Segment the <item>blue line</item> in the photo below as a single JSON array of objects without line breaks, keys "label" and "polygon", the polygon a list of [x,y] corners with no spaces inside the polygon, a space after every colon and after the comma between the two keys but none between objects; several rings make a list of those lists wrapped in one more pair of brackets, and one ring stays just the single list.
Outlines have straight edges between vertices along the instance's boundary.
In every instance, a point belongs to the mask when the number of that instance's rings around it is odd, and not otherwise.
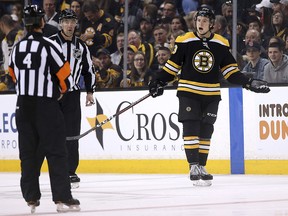
[{"label": "blue line", "polygon": [[242,88],[229,88],[229,98],[230,120],[230,158],[231,170],[231,174],[243,174],[245,173],[244,162],[244,141],[243,118],[243,99]]}]

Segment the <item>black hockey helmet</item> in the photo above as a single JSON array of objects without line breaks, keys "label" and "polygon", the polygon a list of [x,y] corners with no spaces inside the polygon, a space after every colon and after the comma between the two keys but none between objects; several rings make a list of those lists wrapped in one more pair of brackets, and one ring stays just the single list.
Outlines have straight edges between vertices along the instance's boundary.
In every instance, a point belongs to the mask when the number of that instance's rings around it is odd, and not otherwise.
[{"label": "black hockey helmet", "polygon": [[201,7],[203,8],[200,8],[197,12],[195,16],[195,20],[196,20],[198,16],[203,16],[209,18],[211,22],[212,20],[212,23],[215,19],[215,15],[214,13],[210,8],[206,7]]},{"label": "black hockey helmet", "polygon": [[66,10],[62,10],[59,17],[59,21],[61,22],[61,20],[66,19],[74,19],[78,20],[76,13],[72,10],[70,9],[64,9]]},{"label": "black hockey helmet", "polygon": [[41,25],[41,21],[45,14],[44,10],[36,5],[29,5],[25,7],[23,11],[23,19],[25,27],[33,26],[34,27],[40,27]]}]

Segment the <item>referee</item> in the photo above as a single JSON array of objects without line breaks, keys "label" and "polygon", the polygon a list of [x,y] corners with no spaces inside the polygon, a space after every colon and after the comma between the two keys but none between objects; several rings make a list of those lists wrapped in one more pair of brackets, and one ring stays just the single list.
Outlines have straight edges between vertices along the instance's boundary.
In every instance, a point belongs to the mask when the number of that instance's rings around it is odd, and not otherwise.
[{"label": "referee", "polygon": [[[71,74],[76,85],[70,87],[69,92],[63,96],[63,97],[60,101],[60,107],[64,114],[66,129],[66,136],[76,136],[80,134],[81,124],[81,118],[80,89],[79,82],[81,74],[84,77],[86,93],[86,106],[90,106],[94,103],[93,92],[95,81],[95,74],[89,50],[85,43],[77,37],[75,36],[75,32],[77,24],[77,15],[72,9],[64,9],[59,16],[61,31],[49,38],[60,44],[65,56],[70,65]],[[69,170],[69,174],[72,188],[78,188],[80,180],[76,173],[79,162],[79,145],[78,140],[67,142]]]},{"label": "referee", "polygon": [[42,35],[42,29],[44,25],[44,11],[35,5],[30,5],[24,8],[24,21],[27,32],[25,38],[15,45],[10,56],[9,69],[9,73],[16,85],[16,91],[18,96],[16,110],[16,124],[19,135],[19,148],[21,164],[21,188],[24,199],[31,208],[32,214],[35,210],[35,206],[39,206],[41,194],[39,184],[39,178],[40,174],[39,167],[39,163],[40,151],[47,158],[52,192],[52,197],[57,206],[57,211],[78,210],[80,204],[78,200],[72,198],[70,184],[68,174],[67,149],[65,143],[66,136],[65,131],[64,117],[59,106],[58,101],[61,97],[73,84],[73,79],[70,73],[69,63],[66,61],[60,46]]}]

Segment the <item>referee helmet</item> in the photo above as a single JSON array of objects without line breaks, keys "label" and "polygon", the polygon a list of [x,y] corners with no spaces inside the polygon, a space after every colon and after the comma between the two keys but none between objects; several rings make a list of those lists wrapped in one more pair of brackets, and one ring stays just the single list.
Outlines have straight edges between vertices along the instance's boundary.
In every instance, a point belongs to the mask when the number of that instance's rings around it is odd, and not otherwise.
[{"label": "referee helmet", "polygon": [[23,19],[25,27],[30,27],[28,26],[37,27],[41,27],[41,21],[45,14],[44,10],[39,7],[36,5],[29,5],[24,8],[23,15],[24,19]]},{"label": "referee helmet", "polygon": [[74,19],[78,20],[76,13],[72,10],[70,9],[64,9],[66,10],[62,10],[60,16],[59,15],[59,19],[60,23],[63,19]]}]

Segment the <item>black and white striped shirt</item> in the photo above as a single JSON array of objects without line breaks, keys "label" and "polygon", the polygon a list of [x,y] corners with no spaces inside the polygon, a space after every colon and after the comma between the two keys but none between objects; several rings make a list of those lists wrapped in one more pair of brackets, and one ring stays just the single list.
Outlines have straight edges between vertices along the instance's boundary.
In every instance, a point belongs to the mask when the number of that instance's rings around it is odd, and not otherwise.
[{"label": "black and white striped shirt", "polygon": [[40,97],[59,98],[60,94],[66,92],[70,87],[74,85],[74,82],[69,69],[70,67],[68,62],[66,61],[61,48],[58,44],[48,38],[43,37],[42,33],[32,32],[34,33],[28,33],[26,37],[14,46],[11,54],[9,64],[9,73],[16,85],[16,91],[18,95],[36,96]]},{"label": "black and white striped shirt", "polygon": [[71,74],[74,80],[75,85],[68,91],[79,90],[80,90],[79,82],[81,74],[84,78],[85,84],[85,88],[87,92],[93,92],[93,90],[95,86],[95,72],[92,61],[89,49],[88,48],[84,42],[77,37],[75,36],[74,35],[71,41],[67,40],[65,40],[60,31],[56,34],[51,36],[50,39],[51,39],[61,45],[64,55],[69,63],[70,63]]}]

